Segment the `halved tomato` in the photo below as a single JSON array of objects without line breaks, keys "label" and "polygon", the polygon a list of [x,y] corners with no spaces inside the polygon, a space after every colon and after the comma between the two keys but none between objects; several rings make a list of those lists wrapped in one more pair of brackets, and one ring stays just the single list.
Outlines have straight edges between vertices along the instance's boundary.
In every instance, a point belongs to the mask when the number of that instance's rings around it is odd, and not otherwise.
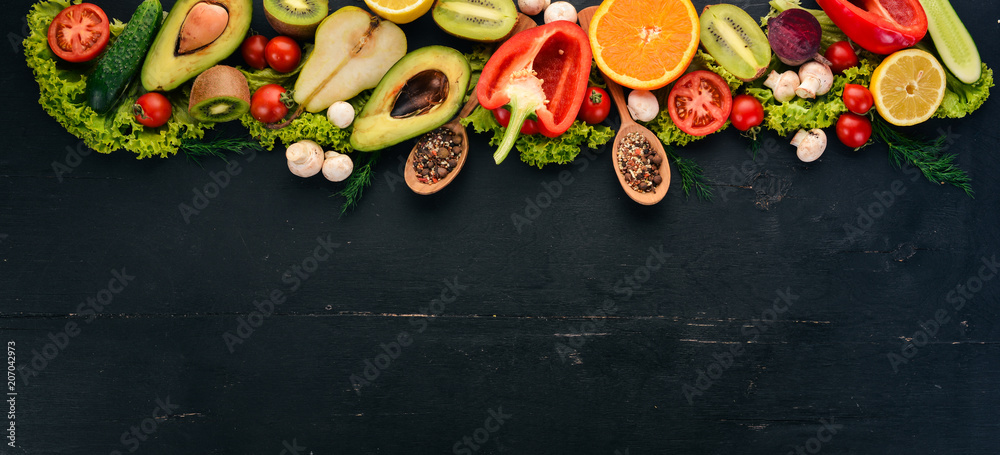
[{"label": "halved tomato", "polygon": [[684,132],[696,136],[702,136],[710,134],[720,129],[729,118],[732,107],[732,96],[728,85],[721,77],[713,72],[705,70],[697,70],[682,76],[673,86],[668,97],[668,112],[673,122]]},{"label": "halved tomato", "polygon": [[63,9],[53,20],[48,30],[48,43],[53,52],[62,59],[71,62],[86,62],[97,56],[106,46],[110,38],[110,24],[107,16],[103,10],[96,5],[88,3],[81,3]]}]

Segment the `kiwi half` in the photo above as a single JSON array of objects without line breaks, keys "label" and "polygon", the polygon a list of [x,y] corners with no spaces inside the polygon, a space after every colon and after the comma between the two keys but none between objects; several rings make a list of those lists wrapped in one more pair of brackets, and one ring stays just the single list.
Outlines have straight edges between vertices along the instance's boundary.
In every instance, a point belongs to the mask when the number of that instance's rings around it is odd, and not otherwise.
[{"label": "kiwi half", "polygon": [[436,24],[447,33],[460,38],[483,42],[494,42],[506,37],[513,28],[518,19],[517,10],[513,0],[437,0],[432,10],[432,17]]},{"label": "kiwi half", "polygon": [[742,9],[737,6],[729,4],[707,5],[700,16],[700,40],[706,51],[728,71],[742,80],[750,81],[762,76],[770,64],[771,50],[767,37],[752,17]]},{"label": "kiwi half", "polygon": [[195,119],[202,122],[225,122],[237,119],[247,113],[250,107],[250,93],[247,79],[240,71],[232,67],[223,65],[216,65],[199,75],[193,83],[189,102],[189,114]]},{"label": "kiwi half", "polygon": [[263,0],[265,17],[275,31],[282,35],[286,35],[299,40],[310,41],[314,39],[316,29],[320,22],[327,17],[329,10],[328,0]]}]

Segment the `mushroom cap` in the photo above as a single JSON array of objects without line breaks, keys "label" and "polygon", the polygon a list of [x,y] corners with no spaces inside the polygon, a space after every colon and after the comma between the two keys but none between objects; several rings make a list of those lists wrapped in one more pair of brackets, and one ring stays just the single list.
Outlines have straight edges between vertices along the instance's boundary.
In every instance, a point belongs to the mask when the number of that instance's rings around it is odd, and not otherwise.
[{"label": "mushroom cap", "polygon": [[286,150],[286,157],[289,169],[294,175],[305,178],[314,176],[321,171],[323,164],[323,152],[322,147],[315,142],[310,140],[303,140],[292,144]]},{"label": "mushroom cap", "polygon": [[550,4],[550,0],[518,0],[518,7],[525,15],[533,16],[543,12]]},{"label": "mushroom cap", "polygon": [[832,88],[833,78],[833,74],[831,68],[825,64],[817,61],[811,61],[802,65],[799,70],[799,76],[800,80],[804,81],[809,77],[814,77],[819,80],[819,85],[815,92],[816,95],[822,95],[828,92]]},{"label": "mushroom cap", "polygon": [[353,122],[355,118],[355,109],[351,104],[345,101],[337,101],[330,106],[327,111],[327,118],[336,128],[344,129],[350,126]]},{"label": "mushroom cap", "polygon": [[322,170],[324,177],[333,182],[339,182],[345,180],[353,171],[353,162],[349,156],[333,151],[327,151],[325,160],[323,163]]},{"label": "mushroom cap", "polygon": [[793,138],[791,142],[792,146],[797,146],[796,155],[803,162],[812,162],[818,160],[825,150],[827,145],[827,137],[824,131],[820,129],[813,129],[808,131],[804,130],[799,130]]},{"label": "mushroom cap", "polygon": [[544,22],[547,24],[559,20],[564,20],[576,23],[578,19],[576,8],[568,2],[564,1],[557,1],[552,3],[545,9],[544,18]]},{"label": "mushroom cap", "polygon": [[627,102],[627,108],[634,120],[646,122],[653,120],[659,114],[659,103],[655,95],[651,92],[647,90],[632,90],[629,94]]}]

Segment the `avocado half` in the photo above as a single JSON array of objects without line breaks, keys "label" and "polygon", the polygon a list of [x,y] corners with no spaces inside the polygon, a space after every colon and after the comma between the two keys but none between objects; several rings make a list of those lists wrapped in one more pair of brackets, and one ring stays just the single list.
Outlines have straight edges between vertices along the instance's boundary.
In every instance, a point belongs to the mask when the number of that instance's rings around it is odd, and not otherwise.
[{"label": "avocado half", "polygon": [[[252,0],[178,0],[164,21],[147,55],[141,71],[141,80],[144,88],[148,91],[170,91],[226,58],[239,48],[249,29],[252,16]],[[181,34],[190,13],[199,4],[221,6],[228,14],[228,21],[219,36],[209,43],[199,48],[181,52]],[[190,28],[197,29],[200,24],[189,24]]]},{"label": "avocado half", "polygon": [[353,148],[360,151],[373,151],[383,149],[433,130],[451,120],[460,108],[465,97],[471,75],[471,68],[466,58],[458,51],[448,47],[435,45],[421,48],[406,54],[387,72],[374,90],[370,99],[356,119],[350,141]]}]

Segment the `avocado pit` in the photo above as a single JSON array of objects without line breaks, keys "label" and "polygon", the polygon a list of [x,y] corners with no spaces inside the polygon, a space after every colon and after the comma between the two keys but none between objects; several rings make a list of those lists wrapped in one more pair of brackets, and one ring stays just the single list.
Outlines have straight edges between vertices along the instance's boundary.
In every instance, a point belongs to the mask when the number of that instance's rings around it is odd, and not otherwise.
[{"label": "avocado pit", "polygon": [[181,55],[192,53],[213,43],[221,36],[228,26],[229,22],[229,12],[223,5],[203,1],[192,6],[179,31],[176,54]]},{"label": "avocado pit", "polygon": [[419,72],[407,81],[398,94],[390,114],[391,118],[402,119],[420,115],[443,103],[448,98],[449,90],[449,82],[446,74],[438,70],[431,69]]}]

